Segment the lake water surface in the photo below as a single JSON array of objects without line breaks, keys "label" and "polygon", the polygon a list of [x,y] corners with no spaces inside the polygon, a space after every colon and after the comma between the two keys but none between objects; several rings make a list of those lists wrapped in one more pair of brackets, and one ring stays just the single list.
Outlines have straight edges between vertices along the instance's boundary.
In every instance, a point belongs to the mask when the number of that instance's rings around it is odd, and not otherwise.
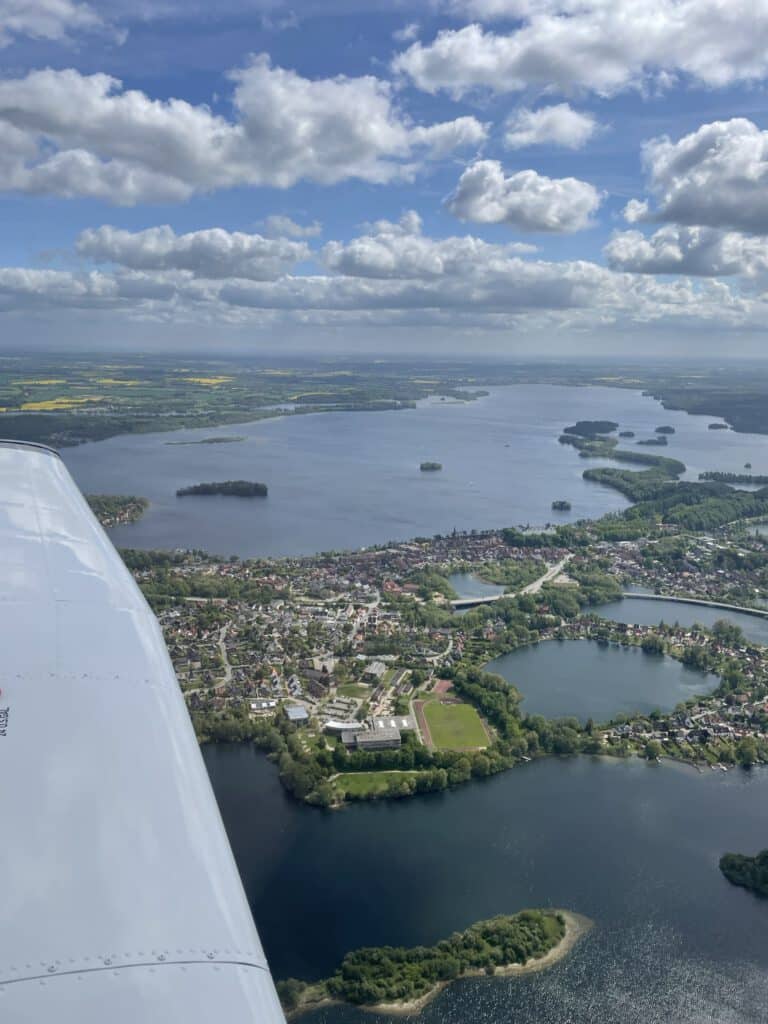
[{"label": "lake water surface", "polygon": [[[145,548],[189,547],[244,556],[313,553],[322,550],[346,549],[453,530],[570,521],[624,508],[627,502],[616,491],[582,480],[585,467],[606,464],[603,460],[585,460],[557,440],[562,428],[579,419],[608,418],[636,431],[638,439],[652,434],[656,425],[671,424],[677,429],[666,449],[648,449],[684,460],[693,478],[701,469],[739,470],[750,460],[756,473],[768,473],[768,437],[707,430],[710,418],[663,410],[659,403],[634,391],[610,388],[527,385],[493,388],[489,396],[470,403],[420,402],[417,409],[386,412],[344,412],[293,416],[239,425],[143,435],[126,435],[62,451],[66,462],[83,491],[97,493],[131,493],[148,498],[152,505],[140,523],[112,530],[115,544]],[[258,480],[270,487],[267,499],[174,496],[178,488],[194,483],[231,479]],[[180,445],[167,443],[218,435],[244,435],[243,442],[217,445]],[[442,472],[421,474],[418,465],[425,459],[443,463]],[[553,513],[550,503],[557,498],[571,501],[571,513]]]},{"label": "lake water surface", "polygon": [[608,720],[621,713],[649,713],[655,709],[670,711],[680,702],[715,689],[718,684],[718,677],[688,667],[667,656],[643,653],[638,647],[603,646],[592,640],[549,641],[520,648],[493,660],[485,666],[486,671],[498,673],[514,685],[523,695],[521,710],[525,713],[543,715],[548,718],[574,716],[584,722],[590,717],[599,722]]},{"label": "lake water surface", "polygon": [[493,596],[504,592],[505,586],[489,583],[470,573],[456,573],[447,577],[457,595],[461,599]]},{"label": "lake water surface", "polygon": [[[460,982],[447,990],[417,1018],[423,1024],[765,1024],[768,1001],[768,905],[723,880],[717,862],[725,850],[754,852],[765,846],[768,833],[768,771],[699,774],[685,767],[579,757],[535,762],[489,780],[430,797],[353,806],[339,812],[321,812],[291,802],[281,790],[273,767],[250,747],[206,747],[205,758],[274,976],[316,978],[330,973],[346,951],[363,945],[431,943],[481,918],[528,907],[560,906],[591,916],[596,928],[571,956],[551,970],[522,979]],[[307,1024],[380,1024],[385,1018],[344,1006],[307,1014]]]},{"label": "lake water surface", "polygon": [[619,622],[653,626],[662,621],[670,625],[677,623],[685,627],[690,627],[697,623],[710,628],[717,620],[725,619],[741,628],[746,638],[754,643],[768,644],[768,618],[716,608],[679,602],[624,598],[623,600],[604,604],[594,610],[601,616]]}]

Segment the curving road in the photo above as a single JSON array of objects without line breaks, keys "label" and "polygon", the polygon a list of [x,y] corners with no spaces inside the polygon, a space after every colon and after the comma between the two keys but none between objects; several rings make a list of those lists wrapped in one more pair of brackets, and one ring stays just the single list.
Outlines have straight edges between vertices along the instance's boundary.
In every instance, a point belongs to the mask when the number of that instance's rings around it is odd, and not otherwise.
[{"label": "curving road", "polygon": [[449,602],[453,608],[465,608],[492,603],[503,599],[517,596],[521,594],[534,594],[539,592],[542,586],[556,578],[563,570],[565,566],[574,555],[568,554],[558,563],[548,568],[546,572],[540,577],[516,592],[510,592],[484,597],[460,598]]}]

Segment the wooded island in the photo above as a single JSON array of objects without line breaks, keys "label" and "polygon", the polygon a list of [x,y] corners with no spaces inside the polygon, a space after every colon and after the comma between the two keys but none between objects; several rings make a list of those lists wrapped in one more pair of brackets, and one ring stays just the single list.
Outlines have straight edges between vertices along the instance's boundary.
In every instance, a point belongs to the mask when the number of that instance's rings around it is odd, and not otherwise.
[{"label": "wooded island", "polygon": [[178,489],[175,494],[179,497],[194,495],[218,495],[242,497],[266,497],[268,493],[267,485],[263,483],[240,480],[232,481],[201,483]]},{"label": "wooded island", "polygon": [[346,955],[337,971],[328,979],[315,983],[305,983],[295,979],[278,982],[278,992],[285,1008],[290,1012],[301,1012],[324,1003],[340,1001],[391,1012],[416,1012],[446,985],[462,977],[520,972],[546,966],[567,953],[592,924],[587,919],[562,911],[526,910],[513,915],[501,915],[475,924],[430,947],[380,947],[359,949]]},{"label": "wooded island", "polygon": [[743,887],[763,897],[768,897],[768,848],[751,857],[739,854],[727,853],[720,859],[720,869],[725,876],[732,884]]}]

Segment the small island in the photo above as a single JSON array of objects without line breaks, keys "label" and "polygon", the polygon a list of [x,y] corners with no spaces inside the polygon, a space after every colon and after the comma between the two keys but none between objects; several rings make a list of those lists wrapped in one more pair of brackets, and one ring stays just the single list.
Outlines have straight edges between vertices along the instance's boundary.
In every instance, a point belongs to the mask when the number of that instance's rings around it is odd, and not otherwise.
[{"label": "small island", "polygon": [[708,430],[725,430],[729,429],[728,424],[724,423],[714,422],[708,425]]},{"label": "small island", "polygon": [[435,946],[363,948],[347,954],[333,976],[317,983],[305,983],[292,978],[277,983],[278,992],[286,1012],[295,1014],[336,1002],[346,1002],[383,1013],[417,1013],[448,984],[460,978],[476,976],[500,976],[541,970],[562,959],[593,924],[588,919],[566,911],[546,910],[526,910],[513,915],[502,915],[480,922],[439,942]]},{"label": "small island", "polygon": [[743,887],[762,897],[768,897],[768,849],[760,852],[754,857],[731,853],[727,853],[721,858],[719,866],[723,874],[732,884]]},{"label": "small island", "polygon": [[241,442],[245,440],[245,436],[237,435],[238,436],[216,436],[203,438],[198,440],[176,441],[166,441],[165,444],[169,446],[207,445],[225,444]]},{"label": "small island", "polygon": [[429,472],[440,471],[443,467],[441,463],[434,461],[425,461],[420,464],[420,470],[423,472]]},{"label": "small island", "polygon": [[665,446],[669,443],[665,434],[657,437],[653,437],[648,439],[642,439],[636,442],[638,445],[645,446]]},{"label": "small island", "polygon": [[671,435],[676,433],[675,428],[667,425],[659,426],[655,429],[655,434],[666,435]]},{"label": "small island", "polygon": [[618,436],[621,438],[631,438],[635,437],[635,432],[631,430],[626,430],[619,432]]},{"label": "small island", "polygon": [[566,500],[554,500],[551,504],[551,509],[554,511],[570,511],[572,506],[570,502]]},{"label": "small island", "polygon": [[267,485],[263,483],[240,480],[219,482],[202,483],[178,489],[176,493],[177,497],[219,495],[241,497],[266,497],[268,493]]},{"label": "small island", "polygon": [[569,434],[573,434],[584,437],[594,437],[599,435],[608,434],[618,429],[619,424],[615,422],[606,420],[602,420],[592,421],[586,420],[584,421],[578,421],[573,425],[564,428],[564,433]]}]

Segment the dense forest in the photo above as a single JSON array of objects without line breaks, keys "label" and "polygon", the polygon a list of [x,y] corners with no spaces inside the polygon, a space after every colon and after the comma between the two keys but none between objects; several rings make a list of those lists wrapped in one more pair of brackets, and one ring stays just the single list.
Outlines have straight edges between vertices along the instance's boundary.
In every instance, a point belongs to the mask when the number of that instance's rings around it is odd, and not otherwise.
[{"label": "dense forest", "polygon": [[347,954],[336,972],[326,981],[310,986],[294,979],[277,983],[280,996],[287,1010],[329,998],[364,1006],[409,1002],[426,995],[438,986],[466,975],[482,972],[492,976],[497,969],[541,958],[563,939],[566,928],[563,914],[551,911],[527,910],[514,915],[502,915],[475,924],[463,932],[458,932],[432,946],[363,948]]},{"label": "dense forest", "polygon": [[663,384],[652,390],[651,396],[661,401],[664,408],[671,410],[681,410],[692,414],[718,416],[725,420],[738,432],[768,433],[768,404],[765,400],[765,391],[761,384],[741,382],[741,384],[722,387],[701,385],[697,387],[669,385]]}]

